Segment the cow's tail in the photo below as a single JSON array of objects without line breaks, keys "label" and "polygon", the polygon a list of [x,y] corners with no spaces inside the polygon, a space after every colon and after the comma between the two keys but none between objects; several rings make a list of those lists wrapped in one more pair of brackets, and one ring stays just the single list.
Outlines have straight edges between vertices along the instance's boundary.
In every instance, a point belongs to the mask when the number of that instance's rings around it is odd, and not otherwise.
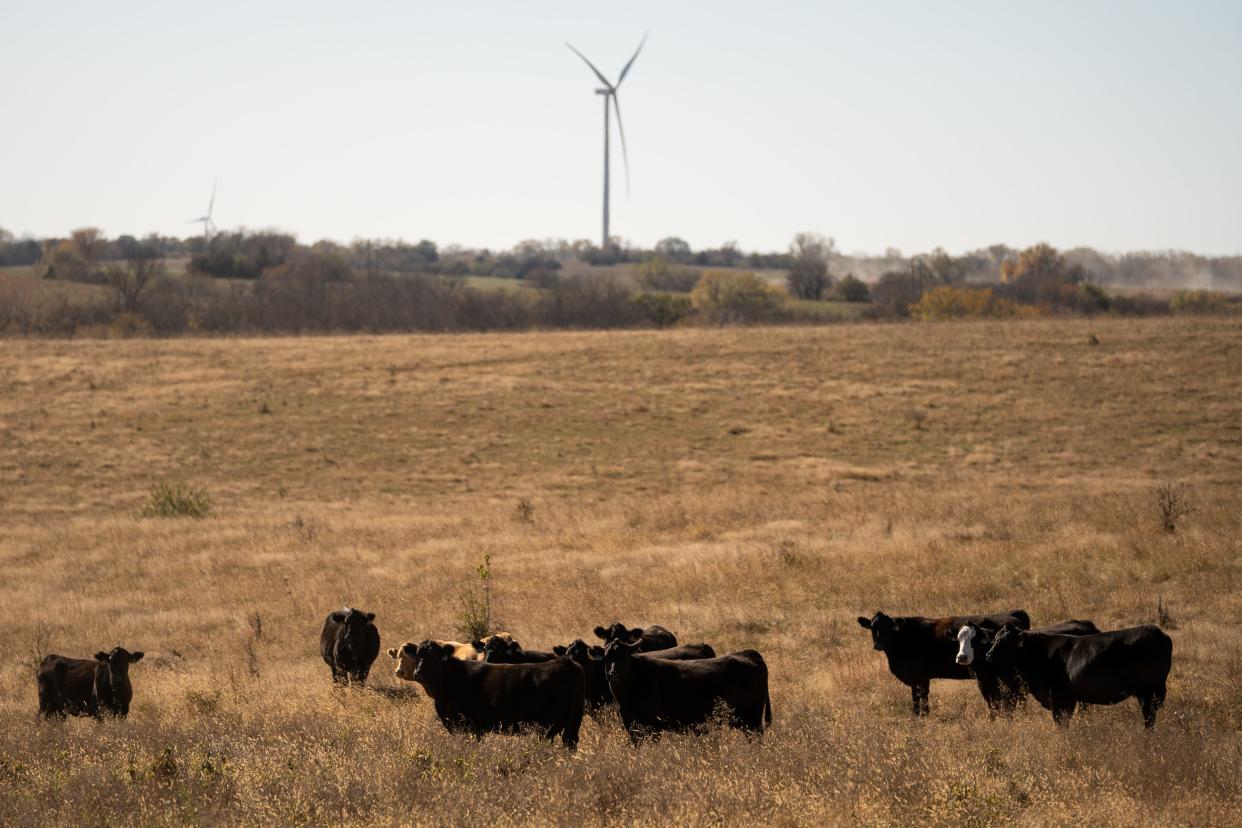
[{"label": "cow's tail", "polygon": [[770,698],[770,692],[765,692],[765,710],[764,714],[765,724],[765,729],[771,725],[772,719],[772,710]]}]

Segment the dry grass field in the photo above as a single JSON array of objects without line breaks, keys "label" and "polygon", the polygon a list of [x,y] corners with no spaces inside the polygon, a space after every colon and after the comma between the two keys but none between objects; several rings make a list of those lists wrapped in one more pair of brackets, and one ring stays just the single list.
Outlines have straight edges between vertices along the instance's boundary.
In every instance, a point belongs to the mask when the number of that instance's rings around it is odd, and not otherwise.
[{"label": "dry grass field", "polygon": [[[1242,320],[1158,319],[500,335],[144,341],[5,341],[0,344],[0,745],[0,824],[515,824],[1218,825],[1242,822]],[[775,722],[762,741],[719,730],[632,748],[613,715],[586,722],[576,755],[526,734],[473,740],[444,733],[422,691],[398,682],[382,654],[366,690],[334,690],[317,648],[323,615],[346,602],[375,612],[384,644],[458,635],[461,596],[483,556],[491,556],[497,620],[529,648],[568,642],[601,622],[658,623],[724,651],[754,646],[769,661]],[[1136,702],[1082,712],[1064,732],[1034,703],[1010,720],[990,721],[972,682],[933,682],[929,719],[911,717],[908,696],[854,620],[859,613],[944,614],[1025,607],[1037,624],[1091,617],[1104,629],[1160,621],[1175,641],[1168,702],[1153,733],[1143,732]],[[117,644],[148,654],[131,672],[136,694],[128,721],[39,722],[32,664],[46,651],[82,657]],[[141,517],[147,491],[161,481],[203,488],[214,510],[202,519]],[[1173,535],[1159,530],[1151,489],[1169,477],[1187,482],[1194,509]]]}]

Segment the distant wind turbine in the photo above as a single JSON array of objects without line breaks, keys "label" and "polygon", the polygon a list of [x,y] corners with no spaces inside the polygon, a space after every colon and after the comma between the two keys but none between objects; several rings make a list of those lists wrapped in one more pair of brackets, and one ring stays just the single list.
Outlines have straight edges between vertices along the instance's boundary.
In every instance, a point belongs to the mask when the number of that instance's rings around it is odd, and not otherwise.
[{"label": "distant wind turbine", "polygon": [[216,192],[218,182],[213,182],[213,188],[208,209],[205,215],[191,220],[187,223],[203,223],[204,238],[205,246],[210,243],[211,233],[215,231],[216,227],[212,218],[212,214]]},{"label": "distant wind turbine", "polygon": [[650,32],[646,32],[634,54],[621,70],[616,84],[612,84],[580,51],[567,42],[566,45],[585,62],[603,84],[603,88],[594,91],[603,97],[604,105],[604,171],[602,247],[606,248],[609,242],[610,168],[610,102],[615,109],[625,168],[627,197],[629,193],[629,178],[628,155],[617,94],[618,89],[635,61]]}]

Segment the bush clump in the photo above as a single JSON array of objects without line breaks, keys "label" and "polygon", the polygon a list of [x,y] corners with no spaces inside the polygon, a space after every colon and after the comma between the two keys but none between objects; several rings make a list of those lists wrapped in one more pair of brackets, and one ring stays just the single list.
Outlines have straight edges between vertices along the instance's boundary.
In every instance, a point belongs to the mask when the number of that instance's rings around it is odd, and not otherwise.
[{"label": "bush clump", "polygon": [[851,274],[848,274],[839,281],[832,297],[838,301],[853,303],[866,303],[871,301],[870,289],[866,283]]},{"label": "bush clump", "polygon": [[209,497],[203,490],[177,484],[157,483],[151,489],[141,511],[142,517],[162,517],[166,518],[183,517],[202,518],[210,514],[212,508]]},{"label": "bush clump", "polygon": [[916,319],[930,321],[957,318],[1027,318],[1039,315],[1039,309],[1032,306],[1020,305],[1008,299],[995,297],[991,288],[974,288],[939,286],[927,292],[916,302],[910,306],[910,315]]},{"label": "bush clump", "polygon": [[711,270],[703,274],[691,293],[691,300],[695,308],[706,321],[719,324],[740,323],[759,323],[779,320],[785,316],[784,295],[751,271]]},{"label": "bush clump", "polygon": [[1177,293],[1170,302],[1170,309],[1176,314],[1213,314],[1224,313],[1229,310],[1229,304],[1223,294],[1207,290],[1182,290]]},{"label": "bush clump", "polygon": [[692,309],[691,301],[687,296],[655,293],[643,293],[634,297],[633,301],[643,317],[653,325],[660,328],[671,327],[687,317]]}]

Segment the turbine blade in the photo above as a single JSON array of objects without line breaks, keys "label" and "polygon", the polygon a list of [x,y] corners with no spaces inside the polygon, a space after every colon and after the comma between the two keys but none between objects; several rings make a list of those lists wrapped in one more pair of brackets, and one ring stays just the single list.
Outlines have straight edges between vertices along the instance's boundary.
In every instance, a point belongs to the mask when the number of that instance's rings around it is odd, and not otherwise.
[{"label": "turbine blade", "polygon": [[613,86],[604,76],[583,54],[566,41],[565,45],[581,58],[591,69],[608,90],[612,90]]},{"label": "turbine blade", "polygon": [[211,197],[209,203],[209,208],[207,212],[207,216],[210,217],[211,216],[214,204],[214,201],[218,184],[218,180],[213,182],[213,188]]},{"label": "turbine blade", "polygon": [[630,192],[630,177],[628,163],[628,155],[618,98],[615,91],[611,95],[614,106],[623,155],[626,184],[626,194],[628,199]]},{"label": "turbine blade", "polygon": [[644,35],[639,45],[634,54],[624,67],[621,72],[616,85],[618,87],[620,86],[644,45],[649,34],[649,29]]}]

